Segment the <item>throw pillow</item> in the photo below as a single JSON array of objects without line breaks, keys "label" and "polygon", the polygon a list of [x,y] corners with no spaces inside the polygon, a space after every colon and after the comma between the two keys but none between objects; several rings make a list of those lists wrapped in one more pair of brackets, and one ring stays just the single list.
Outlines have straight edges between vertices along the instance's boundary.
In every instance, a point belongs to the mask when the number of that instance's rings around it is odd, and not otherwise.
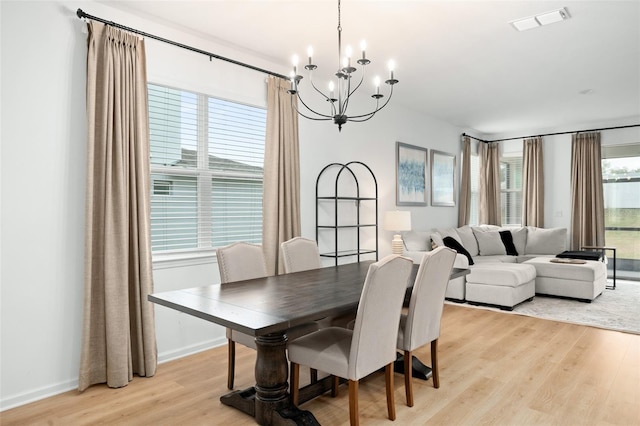
[{"label": "throw pillow", "polygon": [[506,255],[506,250],[498,231],[482,231],[482,230],[473,228],[473,232],[475,236],[478,243],[479,251],[480,256],[496,255]]},{"label": "throw pillow", "polygon": [[438,232],[434,232],[430,234],[431,242],[431,246],[433,250],[435,244],[436,247],[440,246],[444,246],[443,238]]},{"label": "throw pillow", "polygon": [[402,234],[402,238],[404,243],[405,249],[408,251],[428,251],[430,246],[430,233],[426,231],[409,231]]},{"label": "throw pillow", "polygon": [[449,236],[453,238],[461,244],[463,244],[463,242],[457,232],[455,228],[443,228],[439,229],[436,229],[435,232],[436,232],[443,238]]},{"label": "throw pillow", "polygon": [[539,254],[556,255],[566,250],[567,228],[553,228],[547,229],[532,227],[527,227],[527,241],[525,250],[525,254]]},{"label": "throw pillow", "polygon": [[454,250],[458,253],[465,255],[468,259],[469,265],[474,265],[474,261],[473,261],[472,257],[466,249],[455,239],[452,237],[448,236],[443,238],[443,241],[446,247]]},{"label": "throw pillow", "polygon": [[499,234],[504,245],[507,255],[516,256],[518,255],[518,252],[515,247],[512,234],[509,230],[504,230],[506,231],[499,231]]},{"label": "throw pillow", "polygon": [[471,256],[477,256],[479,252],[478,251],[478,246],[477,241],[475,237],[471,228],[467,225],[455,229],[460,238],[460,241],[465,249],[468,251]]},{"label": "throw pillow", "polygon": [[523,255],[525,253],[526,245],[527,229],[524,227],[520,227],[518,228],[510,228],[509,230],[512,235],[515,248],[519,255]]}]

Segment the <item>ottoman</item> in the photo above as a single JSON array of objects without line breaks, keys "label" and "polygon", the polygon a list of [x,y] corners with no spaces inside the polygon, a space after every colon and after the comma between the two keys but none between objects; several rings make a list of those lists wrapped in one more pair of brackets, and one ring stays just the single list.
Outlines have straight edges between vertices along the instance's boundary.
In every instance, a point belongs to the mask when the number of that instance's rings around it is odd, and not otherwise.
[{"label": "ottoman", "polygon": [[528,300],[532,300],[535,294],[535,287],[536,269],[532,265],[504,263],[485,263],[472,266],[471,271],[466,277],[466,301],[471,304],[496,306],[504,310],[512,310],[518,304]]},{"label": "ottoman", "polygon": [[606,265],[599,261],[582,261],[585,263],[554,263],[550,261],[554,258],[537,257],[522,263],[534,266],[536,270],[535,290],[537,294],[546,295],[558,296],[577,299],[586,302],[590,302],[603,292],[607,282],[606,269]]}]

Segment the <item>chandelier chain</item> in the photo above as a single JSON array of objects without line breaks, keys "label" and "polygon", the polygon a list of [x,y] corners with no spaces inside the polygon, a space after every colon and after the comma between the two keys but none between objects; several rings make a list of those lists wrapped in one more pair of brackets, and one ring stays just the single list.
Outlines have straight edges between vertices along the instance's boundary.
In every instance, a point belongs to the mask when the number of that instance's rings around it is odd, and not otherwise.
[{"label": "chandelier chain", "polygon": [[342,56],[341,45],[341,34],[342,30],[341,23],[341,2],[342,1],[338,0],[338,24],[337,28],[338,34],[338,65],[340,65],[340,61]]}]

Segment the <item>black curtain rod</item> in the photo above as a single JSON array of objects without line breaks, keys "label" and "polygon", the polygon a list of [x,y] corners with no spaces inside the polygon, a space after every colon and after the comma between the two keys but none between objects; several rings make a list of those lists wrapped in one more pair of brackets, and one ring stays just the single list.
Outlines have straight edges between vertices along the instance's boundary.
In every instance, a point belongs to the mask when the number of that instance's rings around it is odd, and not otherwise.
[{"label": "black curtain rod", "polygon": [[464,133],[462,135],[478,141],[486,143],[495,142],[499,142],[512,140],[529,138],[534,137],[539,137],[557,135],[577,133],[593,132],[598,131],[610,130],[627,128],[636,127],[640,127],[640,124],[634,124],[630,125],[602,128],[585,130],[569,131],[560,132],[543,134],[524,136],[509,138],[495,140],[489,141],[480,139]]},{"label": "black curtain rod", "polygon": [[260,72],[287,80],[290,79],[282,74],[277,73],[244,63],[193,47],[177,42],[128,27],[87,14],[79,8],[75,14],[81,19],[90,19],[114,27],[149,38],[154,39],[169,44],[188,50],[208,56],[210,60],[213,58],[224,61]]}]

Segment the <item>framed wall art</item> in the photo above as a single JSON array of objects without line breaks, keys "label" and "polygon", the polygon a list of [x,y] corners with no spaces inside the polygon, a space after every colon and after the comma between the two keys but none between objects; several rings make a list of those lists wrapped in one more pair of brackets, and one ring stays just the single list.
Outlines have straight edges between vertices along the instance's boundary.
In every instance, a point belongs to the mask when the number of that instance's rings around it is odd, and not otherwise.
[{"label": "framed wall art", "polygon": [[431,150],[430,155],[431,185],[431,206],[456,206],[456,188],[455,167],[456,159],[455,155],[435,150]]},{"label": "framed wall art", "polygon": [[396,142],[396,204],[399,206],[425,206],[428,204],[427,193],[427,178],[428,156],[428,149],[399,142]]}]

